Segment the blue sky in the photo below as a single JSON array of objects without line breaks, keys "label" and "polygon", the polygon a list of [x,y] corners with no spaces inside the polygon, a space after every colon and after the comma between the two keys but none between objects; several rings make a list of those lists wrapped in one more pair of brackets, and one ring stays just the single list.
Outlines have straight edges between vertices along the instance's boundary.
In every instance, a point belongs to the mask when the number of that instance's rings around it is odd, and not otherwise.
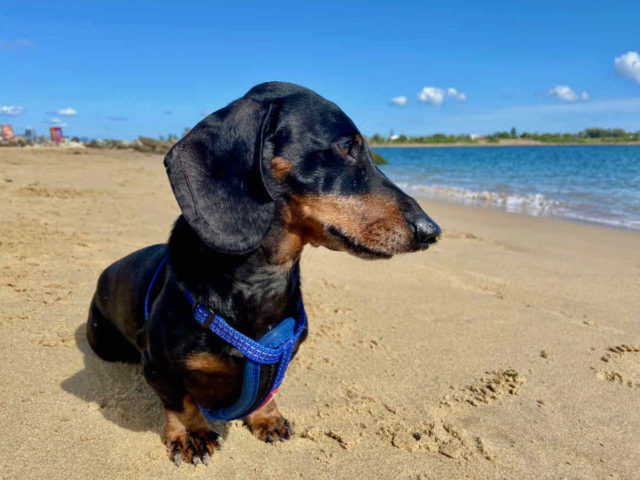
[{"label": "blue sky", "polygon": [[[64,123],[64,134],[99,138],[129,138],[179,133],[198,122],[206,112],[216,110],[246,92],[253,85],[268,80],[284,80],[308,86],[341,106],[365,134],[382,133],[430,134],[438,132],[483,134],[516,126],[520,131],[577,131],[590,126],[613,127],[640,130],[640,62],[632,53],[640,51],[640,2],[579,2],[559,1],[461,2],[361,2],[129,2],[5,2],[0,13],[0,122],[13,124],[17,133],[32,125],[43,135],[51,123]],[[404,107],[391,102],[396,97],[406,97]]]}]

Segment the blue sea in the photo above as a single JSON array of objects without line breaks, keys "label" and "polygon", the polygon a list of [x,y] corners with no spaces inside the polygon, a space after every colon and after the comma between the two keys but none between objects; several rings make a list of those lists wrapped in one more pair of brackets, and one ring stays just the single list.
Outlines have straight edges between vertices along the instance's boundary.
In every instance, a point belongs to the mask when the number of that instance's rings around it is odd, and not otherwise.
[{"label": "blue sea", "polygon": [[390,162],[380,167],[384,173],[409,193],[420,196],[470,205],[480,206],[536,216],[552,217],[640,231],[640,146],[622,146],[552,146],[484,147],[390,148],[374,148]]}]

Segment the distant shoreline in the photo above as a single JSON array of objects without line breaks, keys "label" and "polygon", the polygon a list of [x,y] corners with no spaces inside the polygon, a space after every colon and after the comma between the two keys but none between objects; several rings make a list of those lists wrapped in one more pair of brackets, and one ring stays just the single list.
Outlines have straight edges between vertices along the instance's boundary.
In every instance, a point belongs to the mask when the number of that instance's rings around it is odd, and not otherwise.
[{"label": "distant shoreline", "polygon": [[430,148],[453,147],[505,147],[528,146],[640,146],[640,142],[591,142],[587,143],[575,142],[564,143],[556,142],[542,142],[531,140],[504,140],[497,143],[482,142],[474,143],[459,142],[449,143],[424,143],[420,144],[416,143],[373,144],[369,144],[371,148]]}]

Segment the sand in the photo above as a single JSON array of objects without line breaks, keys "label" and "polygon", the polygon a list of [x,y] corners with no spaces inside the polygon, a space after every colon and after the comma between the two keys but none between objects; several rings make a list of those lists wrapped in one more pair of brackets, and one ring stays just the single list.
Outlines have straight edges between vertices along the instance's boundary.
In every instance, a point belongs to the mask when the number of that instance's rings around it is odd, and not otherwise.
[{"label": "sand", "polygon": [[98,274],[106,265],[135,249],[165,240],[178,211],[158,155],[96,150],[4,148],[0,156],[0,479],[150,478],[461,479],[567,479],[639,478],[640,458],[640,234],[426,201],[423,206],[446,229],[442,241],[429,251],[373,263],[323,249],[306,248],[302,260],[303,288],[310,318],[310,334],[279,392],[278,403],[299,434],[291,441],[274,445],[260,443],[237,421],[225,427],[226,440],[209,467],[175,466],[167,460],[162,436],[163,418],[158,399],[142,378],[139,366],[103,363],[90,351],[83,334],[87,310]]}]

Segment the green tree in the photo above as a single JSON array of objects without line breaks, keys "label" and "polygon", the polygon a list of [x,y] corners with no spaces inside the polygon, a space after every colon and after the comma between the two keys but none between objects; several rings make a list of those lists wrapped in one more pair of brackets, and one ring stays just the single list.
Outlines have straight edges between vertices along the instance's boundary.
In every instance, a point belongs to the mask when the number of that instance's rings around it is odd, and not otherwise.
[{"label": "green tree", "polygon": [[493,134],[493,136],[499,139],[506,139],[511,138],[511,134],[509,132],[505,131],[501,131]]},{"label": "green tree", "polygon": [[375,133],[371,138],[372,143],[377,144],[379,144],[384,143],[385,139],[380,135],[381,134]]}]

